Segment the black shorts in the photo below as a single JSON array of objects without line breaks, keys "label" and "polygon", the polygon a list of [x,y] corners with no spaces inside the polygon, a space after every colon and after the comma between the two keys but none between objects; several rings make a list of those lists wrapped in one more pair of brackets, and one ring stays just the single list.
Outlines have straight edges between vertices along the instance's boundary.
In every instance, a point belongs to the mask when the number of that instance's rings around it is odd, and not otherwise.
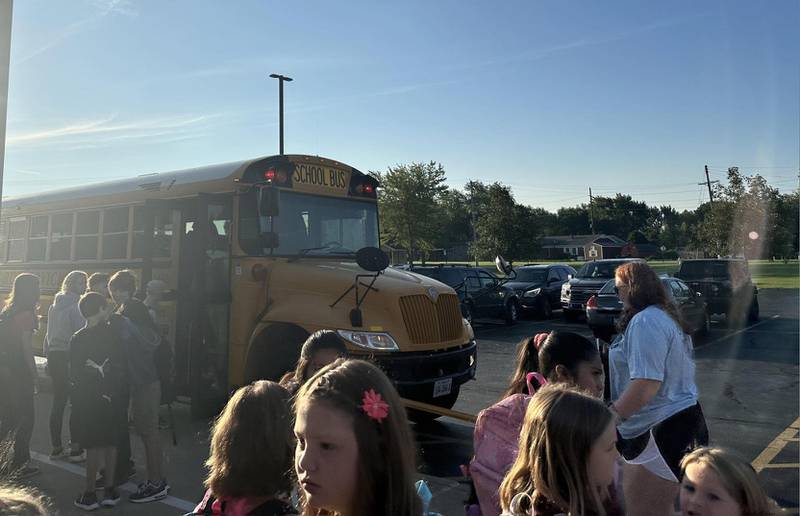
[{"label": "black shorts", "polygon": [[708,445],[709,436],[705,418],[698,403],[671,416],[637,437],[625,439],[618,433],[617,448],[627,463],[641,465],[654,474],[664,479],[676,482],[680,481],[680,462],[684,455],[698,447]]}]

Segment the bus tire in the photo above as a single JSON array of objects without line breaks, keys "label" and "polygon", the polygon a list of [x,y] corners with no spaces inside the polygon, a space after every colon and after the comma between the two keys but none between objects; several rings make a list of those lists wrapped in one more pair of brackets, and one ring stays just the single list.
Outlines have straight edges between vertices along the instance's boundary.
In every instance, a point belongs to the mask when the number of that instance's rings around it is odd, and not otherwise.
[{"label": "bus tire", "polygon": [[283,323],[277,323],[266,328],[252,344],[247,356],[245,371],[245,382],[250,383],[257,380],[264,380],[279,381],[285,373],[295,368],[300,355],[300,351],[304,342],[310,334],[299,326]]}]

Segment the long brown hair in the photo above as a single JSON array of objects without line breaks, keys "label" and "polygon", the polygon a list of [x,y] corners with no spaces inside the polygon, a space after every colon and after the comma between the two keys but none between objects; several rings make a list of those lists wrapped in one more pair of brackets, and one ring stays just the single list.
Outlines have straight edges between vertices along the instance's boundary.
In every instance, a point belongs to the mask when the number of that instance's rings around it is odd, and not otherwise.
[{"label": "long brown hair", "polygon": [[[295,400],[295,414],[312,402],[321,402],[351,418],[358,448],[357,485],[361,486],[360,494],[352,503],[352,515],[418,516],[422,513],[421,503],[414,486],[416,455],[415,446],[402,401],[390,381],[382,371],[373,364],[359,360],[338,359],[318,372],[300,388]],[[370,418],[360,407],[365,394],[369,390],[376,392],[388,404],[389,414],[379,423]],[[302,515],[315,516],[331,514],[323,509],[315,509],[304,504]]]},{"label": "long brown hair", "polygon": [[514,394],[529,394],[527,384],[527,374],[531,372],[539,372],[549,381],[553,381],[555,376],[555,369],[557,365],[563,365],[573,377],[577,377],[577,367],[582,362],[591,362],[598,356],[599,352],[596,346],[588,339],[576,333],[555,331],[548,333],[542,333],[522,339],[517,346],[516,355],[516,368],[508,387],[500,399],[504,399]]},{"label": "long brown hair", "polygon": [[3,308],[2,313],[6,313],[13,314],[26,311],[35,311],[39,302],[40,294],[40,281],[37,275],[26,273],[21,273],[15,277],[12,288]]},{"label": "long brown hair", "polygon": [[209,471],[204,483],[216,497],[273,496],[290,491],[292,479],[292,456],[293,434],[288,391],[274,382],[262,380],[238,389],[233,395],[213,425],[210,452],[206,465]]},{"label": "long brown hair", "polygon": [[630,262],[617,267],[614,279],[629,288],[629,301],[631,306],[623,309],[618,325],[620,333],[624,332],[633,317],[638,313],[651,306],[655,306],[667,313],[684,333],[689,333],[689,329],[683,320],[677,307],[668,294],[661,280],[655,271],[644,262]]},{"label": "long brown hair", "polygon": [[571,515],[605,515],[601,494],[593,488],[588,475],[588,462],[592,447],[613,420],[612,414],[600,400],[562,384],[550,384],[541,389],[532,399],[527,409],[520,438],[517,458],[500,486],[500,500],[503,511],[509,511],[512,498],[519,493],[527,493],[533,500],[539,495]]},{"label": "long brown hair", "polygon": [[717,474],[724,488],[739,505],[743,516],[766,516],[783,514],[781,510],[768,496],[758,480],[757,473],[749,463],[730,451],[722,448],[714,447],[701,447],[684,456],[680,463],[682,474],[690,464],[702,464],[714,470]]}]

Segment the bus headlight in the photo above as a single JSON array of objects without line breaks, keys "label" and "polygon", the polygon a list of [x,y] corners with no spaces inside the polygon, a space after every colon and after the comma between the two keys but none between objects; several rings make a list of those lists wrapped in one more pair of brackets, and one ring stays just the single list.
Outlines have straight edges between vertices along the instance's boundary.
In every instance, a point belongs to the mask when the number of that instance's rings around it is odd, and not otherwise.
[{"label": "bus headlight", "polygon": [[398,345],[390,334],[382,332],[368,332],[345,330],[338,330],[338,334],[347,341],[357,346],[368,349],[387,351],[394,351],[399,350]]}]

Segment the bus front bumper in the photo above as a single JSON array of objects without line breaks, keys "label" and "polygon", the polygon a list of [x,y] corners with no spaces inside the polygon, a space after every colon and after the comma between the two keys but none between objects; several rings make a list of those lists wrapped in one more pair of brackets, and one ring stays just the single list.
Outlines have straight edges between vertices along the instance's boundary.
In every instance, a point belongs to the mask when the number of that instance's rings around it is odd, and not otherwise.
[{"label": "bus front bumper", "polygon": [[398,353],[375,355],[368,357],[379,366],[393,382],[401,396],[416,399],[439,395],[442,385],[450,385],[453,391],[464,383],[475,378],[477,362],[477,343],[473,340],[461,346],[440,351]]}]

